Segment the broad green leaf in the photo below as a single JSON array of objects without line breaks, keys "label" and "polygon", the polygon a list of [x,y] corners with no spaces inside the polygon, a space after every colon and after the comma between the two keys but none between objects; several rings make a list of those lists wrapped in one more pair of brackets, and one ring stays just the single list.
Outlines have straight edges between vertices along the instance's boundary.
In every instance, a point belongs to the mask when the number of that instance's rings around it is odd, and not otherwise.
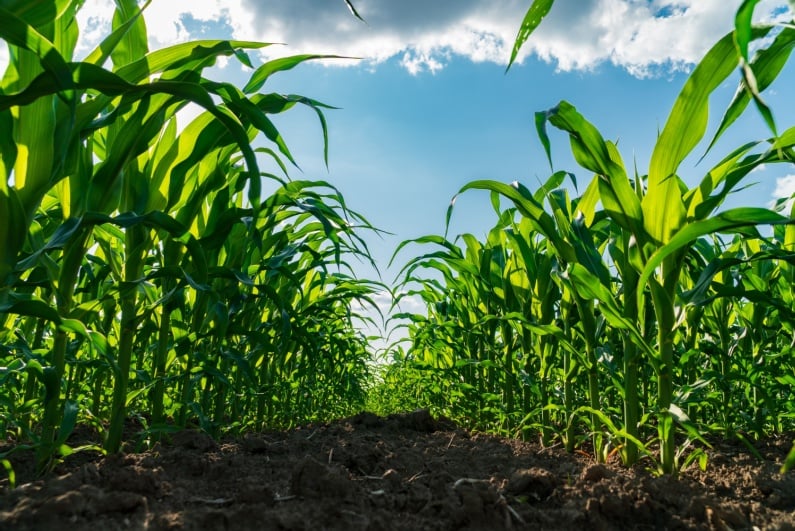
[{"label": "broad green leaf", "polygon": [[[749,151],[759,144],[759,142],[750,142],[736,149],[727,155],[707,173],[697,187],[692,188],[684,194],[683,199],[687,212],[688,219],[703,219],[709,215],[722,204],[723,200],[734,188],[739,181],[762,161],[759,157],[742,159]],[[726,183],[717,194],[711,195],[722,183]],[[747,167],[747,171],[742,169]]]},{"label": "broad green leaf", "polygon": [[593,224],[596,212],[596,206],[599,201],[599,183],[600,177],[596,175],[588,186],[586,190],[580,198],[577,204],[576,214],[584,216],[585,225],[589,227]]},{"label": "broad green leaf", "polygon": [[45,301],[38,297],[30,295],[19,294],[12,292],[7,294],[5,301],[0,306],[0,313],[10,313],[27,316],[42,318],[57,323],[62,323],[61,317],[56,309]]},{"label": "broad green leaf", "polygon": [[738,64],[738,58],[733,39],[733,33],[729,33],[713,46],[693,71],[679,95],[653,150],[648,175],[648,190],[642,201],[644,226],[648,234],[659,244],[666,244],[674,234],[681,229],[685,221],[685,211],[679,184],[675,178],[679,165],[703,137],[707,127],[709,95],[734,71]]},{"label": "broad green leaf", "polygon": [[551,153],[551,143],[546,129],[546,125],[548,118],[548,112],[535,112],[534,118],[537,134],[541,142],[547,157],[551,170],[554,170],[554,166]]},{"label": "broad green leaf", "polygon": [[134,15],[127,19],[124,23],[115,25],[114,26],[111,33],[106,37],[102,41],[96,48],[85,57],[83,61],[97,65],[102,66],[125,37],[127,33],[137,22],[138,18],[142,16],[143,11],[149,6],[152,0],[146,0],[140,7]]},{"label": "broad green leaf", "polygon": [[639,307],[643,305],[643,288],[663,261],[674,253],[684,250],[698,238],[705,235],[733,231],[748,227],[754,227],[760,225],[787,224],[793,222],[788,218],[765,208],[742,207],[726,211],[707,219],[690,223],[674,234],[667,244],[661,247],[649,258],[639,279],[638,300]]},{"label": "broad green leaf", "polygon": [[[40,63],[42,68],[52,73],[61,90],[70,89],[72,84],[66,61],[56,48],[53,43],[35,29],[6,9],[0,3],[0,38],[11,44],[29,51],[35,55]],[[32,75],[20,67],[21,74],[29,79]],[[49,4],[52,2],[36,2],[33,4]]]},{"label": "broad green leaf", "polygon": [[749,58],[748,48],[752,33],[752,19],[754,9],[759,0],[743,0],[743,2],[736,12],[735,19],[735,30],[734,34],[736,43],[741,57],[747,62]]},{"label": "broad green leaf", "polygon": [[[127,65],[148,53],[148,41],[146,25],[144,18],[140,16],[141,11],[137,4],[136,0],[115,0],[116,8],[113,16],[112,25],[113,30],[125,27],[125,31],[112,50],[110,56],[115,66]],[[127,25],[129,21],[134,21],[131,25]]]},{"label": "broad green leaf", "polygon": [[269,46],[270,43],[247,41],[210,40],[197,40],[171,46],[151,52],[144,57],[125,65],[119,65],[114,68],[114,72],[123,79],[131,83],[138,83],[166,70],[184,70],[211,65],[218,56],[224,56],[235,55],[238,49],[258,49]]},{"label": "broad green leaf", "polygon": [[64,412],[61,421],[56,439],[55,446],[59,447],[65,444],[67,440],[74,430],[77,423],[77,418],[79,410],[78,404],[72,400],[67,400],[64,405]]},{"label": "broad green leaf", "polygon": [[0,3],[0,9],[5,10],[22,20],[33,27],[40,28],[53,22],[64,14],[70,7],[74,0],[2,0]]},{"label": "broad green leaf", "polygon": [[[790,128],[780,135],[771,146],[771,150],[779,151],[788,148],[792,148],[795,144],[795,126]],[[783,160],[791,162],[791,157],[786,159],[786,156]]]},{"label": "broad green leaf", "polygon": [[643,214],[640,202],[630,184],[624,167],[612,157],[610,148],[596,128],[589,122],[568,102],[562,101],[559,105],[546,113],[547,119],[554,126],[569,133],[573,156],[581,166],[599,175],[599,194],[605,210],[624,228],[630,231],[644,242]]}]

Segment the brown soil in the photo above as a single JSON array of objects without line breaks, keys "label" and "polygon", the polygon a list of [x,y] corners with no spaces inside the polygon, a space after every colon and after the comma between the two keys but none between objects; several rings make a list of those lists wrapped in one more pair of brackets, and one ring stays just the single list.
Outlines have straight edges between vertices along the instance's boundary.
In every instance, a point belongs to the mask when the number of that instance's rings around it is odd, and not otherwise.
[{"label": "brown soil", "polygon": [[756,445],[763,460],[754,459],[744,447],[725,442],[712,449],[707,473],[693,467],[676,479],[654,476],[641,465],[628,470],[617,464],[596,465],[586,456],[522,442],[469,433],[420,411],[383,419],[367,413],[326,425],[312,426],[287,432],[250,435],[240,440],[217,443],[202,433],[189,431],[176,434],[171,441],[148,452],[104,457],[75,454],[50,478],[32,481],[24,476],[30,467],[21,456],[16,463],[19,487],[9,490],[7,481],[0,483],[0,530],[110,530],[133,529],[167,530],[328,529],[362,530],[533,529],[795,529],[795,474],[781,475],[777,472],[793,438],[770,439]]}]

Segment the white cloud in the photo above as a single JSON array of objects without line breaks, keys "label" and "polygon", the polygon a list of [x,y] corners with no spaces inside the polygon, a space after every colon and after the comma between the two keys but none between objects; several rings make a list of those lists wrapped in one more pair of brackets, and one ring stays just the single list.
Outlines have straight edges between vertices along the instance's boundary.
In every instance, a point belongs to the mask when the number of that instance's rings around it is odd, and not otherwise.
[{"label": "white cloud", "polygon": [[[711,46],[733,27],[733,16],[740,1],[710,0],[683,0],[675,2],[663,0],[588,0],[580,2],[563,0],[557,3],[527,44],[528,48],[545,60],[555,61],[561,70],[589,69],[603,62],[609,62],[626,69],[635,76],[644,77],[659,71],[684,69],[698,61]],[[769,19],[775,6],[781,5],[782,1],[768,0],[761,3],[756,12],[758,19]]]},{"label": "white cloud", "polygon": [[[791,174],[776,179],[776,186],[772,194],[772,200],[769,206],[772,208],[778,200],[786,198],[791,198],[795,192],[795,174]],[[788,200],[784,212],[788,214],[791,210],[793,205],[793,199]]]},{"label": "white cloud", "polygon": [[[406,0],[399,2],[376,0],[353,0],[359,11],[368,22],[366,26],[350,16],[342,1],[298,0],[287,2],[272,0],[244,0],[244,5],[252,11],[251,19],[258,20],[256,38],[290,43],[289,53],[318,52],[358,56],[374,62],[397,56],[408,71],[414,74],[424,71],[437,72],[455,54],[474,60],[506,64],[515,35],[528,4],[522,0],[495,2],[488,0]],[[686,68],[698,60],[712,44],[731,28],[738,0],[557,0],[549,15],[525,46],[520,60],[533,53],[563,70],[591,69],[604,62],[610,62],[642,77],[656,72]],[[774,7],[783,5],[782,0],[764,0],[757,9],[757,18],[769,18]]]},{"label": "white cloud", "polygon": [[420,295],[406,295],[404,294],[399,303],[399,311],[408,313],[425,314],[427,311],[427,307],[425,302]]},{"label": "white cloud", "polygon": [[[198,24],[205,23],[222,23],[228,25],[233,33],[254,33],[251,25],[253,21],[242,5],[240,0],[193,0],[189,3],[161,1],[152,1],[144,13],[150,40],[150,47],[154,49],[186,41],[197,36],[191,34],[186,24],[189,19]],[[87,0],[78,13],[78,21],[81,32],[77,51],[78,55],[87,53],[107,35],[116,4],[111,0]],[[224,35],[219,38],[228,38],[232,35]]]},{"label": "white cloud", "polygon": [[[205,34],[223,30],[223,37],[289,44],[284,47],[269,47],[263,51],[271,56],[302,53],[324,53],[358,57],[374,65],[395,56],[411,74],[440,71],[455,54],[477,62],[506,63],[517,31],[529,3],[525,0],[433,0],[353,0],[360,14],[368,21],[366,25],[353,17],[342,0],[193,0],[189,3],[155,0],[147,9],[146,16],[152,47],[160,47],[198,37],[202,28],[209,29]],[[591,69],[606,62],[615,64],[640,77],[689,67],[719,38],[732,27],[733,16],[741,0],[556,0],[551,12],[523,48],[520,62],[532,53],[564,70]],[[82,32],[78,51],[84,55],[105,35],[113,13],[113,2],[109,0],[87,0],[79,15]],[[769,19],[777,14],[780,18],[784,0],[763,0],[756,9],[757,19]],[[334,60],[326,65],[352,64]]]}]

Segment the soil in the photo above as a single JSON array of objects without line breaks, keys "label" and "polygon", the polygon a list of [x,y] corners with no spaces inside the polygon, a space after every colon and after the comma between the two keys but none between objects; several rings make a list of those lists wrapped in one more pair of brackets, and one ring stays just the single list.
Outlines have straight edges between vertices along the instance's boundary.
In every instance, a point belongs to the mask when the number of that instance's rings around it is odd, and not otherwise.
[{"label": "soil", "polygon": [[83,452],[71,456],[48,478],[33,480],[30,456],[14,453],[18,487],[10,490],[7,479],[0,483],[0,530],[187,530],[336,529],[354,530],[547,529],[712,529],[716,530],[765,529],[795,530],[795,473],[778,474],[779,467],[792,444],[792,435],[758,442],[759,460],[741,445],[730,442],[716,443],[710,453],[706,473],[694,466],[675,477],[657,477],[649,471],[650,461],[628,469],[617,463],[596,464],[586,454],[567,454],[563,449],[468,432],[423,410],[384,418],[365,413],[328,424],[309,426],[287,432],[252,434],[241,439],[216,442],[201,432],[185,431],[143,453],[125,453],[104,457]]}]

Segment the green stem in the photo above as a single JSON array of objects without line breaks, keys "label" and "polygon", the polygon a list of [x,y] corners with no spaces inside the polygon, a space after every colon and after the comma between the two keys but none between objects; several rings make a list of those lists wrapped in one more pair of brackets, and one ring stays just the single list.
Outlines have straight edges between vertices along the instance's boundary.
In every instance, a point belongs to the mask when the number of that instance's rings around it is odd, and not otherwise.
[{"label": "green stem", "polygon": [[660,466],[664,474],[675,474],[675,432],[671,406],[673,398],[673,367],[675,315],[675,304],[676,288],[681,268],[674,257],[665,260],[662,267],[663,285],[652,287],[652,296],[658,327],[658,341],[659,371],[657,375],[658,383],[658,427],[660,442]]},{"label": "green stem", "polygon": [[[628,338],[624,340],[624,384],[625,388],[624,401],[624,417],[625,429],[629,435],[639,439],[639,409],[637,347]],[[635,443],[626,439],[624,451],[624,461],[627,466],[631,466],[637,461],[638,455],[638,449]]]},{"label": "green stem", "polygon": [[[629,334],[624,334],[623,341],[624,397],[624,428],[629,435],[639,440],[640,436],[639,431],[640,416],[639,411],[638,366],[638,360],[639,350],[636,344],[630,339]],[[638,319],[637,289],[638,285],[638,275],[627,262],[622,269],[624,273],[623,278],[624,286],[624,315],[631,322]],[[638,448],[635,443],[629,440],[625,440],[623,454],[625,465],[630,466],[638,460]],[[628,246],[625,250],[625,256],[629,251]]]},{"label": "green stem", "polygon": [[167,304],[163,308],[160,318],[160,324],[158,332],[158,342],[153,363],[153,375],[154,383],[151,400],[152,402],[152,424],[156,425],[164,423],[164,409],[166,361],[168,352],[171,330],[171,324],[170,319],[171,311]]},{"label": "green stem", "polygon": [[[49,468],[55,449],[54,445],[56,432],[61,423],[63,415],[63,404],[60,394],[61,384],[65,370],[65,360],[68,338],[66,332],[58,329],[55,334],[50,360],[56,386],[47,390],[44,403],[44,413],[40,443],[37,449],[37,471],[42,474]],[[69,317],[71,313],[74,291],[78,276],[79,270],[85,254],[85,245],[90,232],[86,230],[80,230],[72,242],[66,248],[63,263],[55,292],[58,312],[61,317]]]},{"label": "green stem", "polygon": [[594,300],[585,300],[575,295],[576,304],[583,328],[586,346],[586,358],[588,373],[588,383],[590,406],[594,412],[591,416],[591,428],[593,432],[593,443],[594,451],[597,462],[603,462],[605,458],[602,450],[603,430],[602,421],[595,412],[601,410],[601,405],[598,375],[597,342],[597,330],[594,312]]},{"label": "green stem", "polygon": [[513,363],[513,331],[509,325],[502,326],[502,332],[504,344],[505,360],[504,359],[505,369],[505,375],[503,385],[503,398],[505,402],[506,413],[505,428],[510,429],[510,421],[511,415],[514,411],[514,386]]},{"label": "green stem", "polygon": [[127,285],[121,292],[121,326],[117,361],[119,373],[115,375],[111,408],[111,414],[107,437],[105,444],[105,450],[110,453],[117,453],[120,449],[127,410],[126,405],[133,348],[137,325],[137,290],[135,284],[142,275],[144,262],[142,252],[147,235],[145,227],[135,226],[127,229],[125,236],[125,246],[127,254],[124,270],[124,274]]}]

